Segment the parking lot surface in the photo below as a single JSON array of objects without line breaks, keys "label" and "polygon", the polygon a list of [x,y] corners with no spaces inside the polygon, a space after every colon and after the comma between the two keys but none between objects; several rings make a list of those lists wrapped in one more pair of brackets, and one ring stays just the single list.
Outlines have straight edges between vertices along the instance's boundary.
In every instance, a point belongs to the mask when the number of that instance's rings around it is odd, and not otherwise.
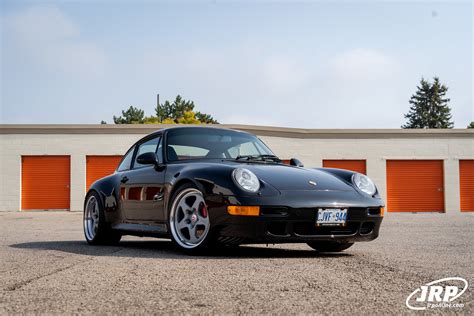
[{"label": "parking lot surface", "polygon": [[[380,237],[373,242],[357,244],[345,252],[338,254],[319,254],[304,244],[262,245],[243,246],[233,251],[207,256],[190,257],[182,254],[167,240],[145,238],[125,237],[118,247],[87,246],[82,231],[82,214],[75,212],[0,212],[0,314],[13,313],[223,313],[298,313],[335,314],[367,312],[371,314],[379,312],[393,314],[410,313],[405,304],[406,297],[419,286],[441,278],[459,276],[474,284],[474,214],[388,214],[382,224]],[[449,313],[472,314],[474,307],[472,284],[467,292],[456,301],[465,305],[463,309],[442,309],[437,312]]]}]

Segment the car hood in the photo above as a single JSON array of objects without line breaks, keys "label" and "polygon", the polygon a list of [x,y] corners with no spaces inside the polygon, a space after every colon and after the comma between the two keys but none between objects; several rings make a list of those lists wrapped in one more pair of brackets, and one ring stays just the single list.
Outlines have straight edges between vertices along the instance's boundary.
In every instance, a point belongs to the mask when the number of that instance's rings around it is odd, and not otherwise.
[{"label": "car hood", "polygon": [[[349,191],[354,188],[341,179],[331,174],[319,170],[309,169],[286,165],[270,164],[245,164],[240,166],[246,168],[253,172],[263,181],[273,186],[280,191],[297,190],[313,190],[328,191]],[[310,181],[317,184],[315,185],[310,183]]]}]

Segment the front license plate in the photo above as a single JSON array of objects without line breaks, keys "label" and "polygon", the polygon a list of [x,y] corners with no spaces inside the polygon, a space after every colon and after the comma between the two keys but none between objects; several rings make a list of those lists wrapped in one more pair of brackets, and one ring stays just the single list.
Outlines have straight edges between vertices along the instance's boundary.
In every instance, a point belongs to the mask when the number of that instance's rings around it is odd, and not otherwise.
[{"label": "front license plate", "polygon": [[316,225],[320,226],[325,225],[345,225],[347,216],[347,209],[319,209],[317,218]]}]

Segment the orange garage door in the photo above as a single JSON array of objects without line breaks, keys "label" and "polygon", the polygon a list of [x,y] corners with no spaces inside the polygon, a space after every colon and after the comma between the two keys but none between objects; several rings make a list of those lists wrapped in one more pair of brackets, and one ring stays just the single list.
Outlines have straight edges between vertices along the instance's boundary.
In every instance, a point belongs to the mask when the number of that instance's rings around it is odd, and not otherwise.
[{"label": "orange garage door", "polygon": [[460,184],[460,198],[461,202],[460,203],[461,211],[466,212],[470,211],[474,211],[474,160],[459,160]]},{"label": "orange garage door", "polygon": [[323,160],[323,167],[328,168],[336,168],[349,170],[358,172],[364,174],[366,174],[366,161],[364,160]]},{"label": "orange garage door", "polygon": [[86,156],[86,189],[89,189],[93,182],[101,178],[111,174],[115,171],[122,157],[123,156]]},{"label": "orange garage door", "polygon": [[387,207],[389,212],[444,212],[444,197],[443,160],[390,160],[386,162],[387,172]]},{"label": "orange garage door", "polygon": [[70,209],[70,156],[22,156],[22,179],[21,206],[22,210],[45,210]]}]

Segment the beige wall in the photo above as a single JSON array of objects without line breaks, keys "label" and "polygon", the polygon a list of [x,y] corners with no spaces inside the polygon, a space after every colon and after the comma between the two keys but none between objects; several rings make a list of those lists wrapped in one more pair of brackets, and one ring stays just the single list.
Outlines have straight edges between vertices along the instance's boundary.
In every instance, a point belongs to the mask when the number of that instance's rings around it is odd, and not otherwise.
[{"label": "beige wall", "polygon": [[[459,159],[474,159],[474,133],[467,134],[447,131],[443,134],[426,132],[421,134],[413,134],[401,133],[397,130],[389,131],[370,130],[356,131],[354,133],[328,130],[314,130],[313,134],[293,129],[282,129],[278,132],[271,128],[259,127],[247,128],[238,125],[238,128],[251,131],[261,135],[261,139],[281,158],[297,157],[308,167],[322,167],[322,159],[365,159],[367,163],[367,173],[376,183],[384,198],[386,194],[386,159],[444,159],[446,212],[459,212]],[[81,210],[85,191],[85,172],[86,155],[122,155],[138,139],[150,132],[150,128],[136,129],[114,129],[100,130],[94,133],[90,130],[75,129],[73,133],[66,128],[55,130],[34,130],[22,129],[18,132],[13,128],[3,125],[0,129],[0,177],[0,211],[15,211],[21,208],[21,155],[71,155],[71,210]]]}]

